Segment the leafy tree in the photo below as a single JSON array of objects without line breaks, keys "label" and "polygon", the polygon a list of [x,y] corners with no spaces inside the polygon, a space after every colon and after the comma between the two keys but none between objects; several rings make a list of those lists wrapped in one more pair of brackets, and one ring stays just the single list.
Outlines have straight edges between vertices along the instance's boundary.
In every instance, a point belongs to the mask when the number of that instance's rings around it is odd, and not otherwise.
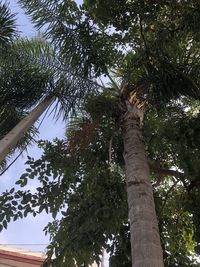
[{"label": "leafy tree", "polygon": [[[6,225],[7,218],[15,220],[30,213],[34,215],[43,211],[50,212],[56,220],[49,224],[45,230],[51,235],[52,241],[48,248],[48,256],[57,255],[52,266],[70,266],[75,258],[79,266],[88,264],[98,260],[103,246],[111,254],[110,261],[110,266],[131,266],[130,232],[127,214],[127,203],[124,161],[122,157],[123,145],[120,137],[123,133],[119,130],[114,133],[116,116],[116,102],[103,95],[89,99],[86,104],[85,111],[86,117],[78,117],[75,122],[71,124],[65,140],[57,140],[53,143],[41,141],[40,145],[44,151],[43,156],[35,161],[32,157],[28,159],[26,172],[17,183],[23,187],[28,183],[29,179],[39,179],[41,185],[36,189],[36,193],[32,195],[29,191],[13,190],[4,194],[1,209],[3,213],[1,219]],[[152,181],[164,255],[164,263],[166,267],[177,266],[200,266],[195,258],[195,252],[198,248],[199,238],[199,208],[198,203],[199,193],[198,180],[191,169],[188,173],[186,166],[182,172],[169,169],[176,164],[179,169],[183,165],[187,166],[187,162],[182,155],[196,151],[197,159],[200,152],[198,143],[191,148],[187,144],[199,139],[199,131],[189,135],[184,131],[185,135],[180,135],[179,131],[186,127],[190,128],[192,121],[196,121],[195,125],[199,126],[197,113],[189,109],[188,102],[185,106],[174,103],[166,110],[150,110],[145,120],[145,132],[150,134],[145,135],[148,157],[150,161]],[[103,109],[98,109],[106,100],[109,104]],[[55,218],[59,211],[64,216],[59,220]],[[112,136],[112,152],[110,157],[109,144]],[[174,134],[181,138],[181,145],[177,141]],[[9,203],[13,206],[9,213],[7,212]],[[174,128],[172,132],[167,131],[172,124]],[[193,109],[194,103],[190,103]]]},{"label": "leafy tree", "polygon": [[[123,1],[112,1],[108,3],[104,1],[86,1],[82,7],[78,7],[74,1],[34,1],[20,0],[22,4],[32,16],[38,27],[45,26],[47,35],[58,47],[63,64],[71,64],[76,71],[82,68],[85,77],[89,78],[103,74],[110,76],[107,69],[111,68],[116,71],[121,80],[117,109],[121,128],[123,130],[124,154],[126,169],[126,179],[128,202],[133,266],[163,266],[162,254],[161,250],[151,184],[150,179],[150,172],[143,142],[142,131],[143,117],[147,101],[155,109],[159,110],[163,104],[168,109],[174,101],[182,101],[184,96],[199,98],[199,74],[198,47],[199,33],[196,21],[199,16],[199,1],[174,2],[172,6],[168,1],[156,1],[152,3],[145,1],[135,1],[131,2]],[[64,254],[63,248],[61,244],[61,250]]]},{"label": "leafy tree", "polygon": [[[74,112],[75,107],[79,105],[81,101],[79,94],[76,98],[76,86],[81,86],[82,88],[78,91],[84,95],[88,93],[91,89],[97,86],[88,81],[80,78],[78,72],[76,72],[76,77],[71,67],[62,66],[55,49],[43,38],[39,36],[38,38],[31,40],[16,38],[14,38],[9,46],[2,46],[0,69],[0,92],[1,96],[0,125],[0,138],[5,138],[1,140],[1,146],[0,157],[1,161],[9,151],[9,156],[13,153],[17,145],[18,148],[23,149],[29,144],[32,139],[32,135],[37,132],[31,120],[29,124],[30,132],[24,135],[26,131],[23,127],[20,134],[13,138],[17,140],[13,143],[6,140],[15,135],[15,130],[12,130],[23,118],[29,114],[31,108],[35,106],[38,102],[43,102],[39,105],[43,111],[46,104],[45,99],[53,99],[54,101],[59,103],[59,109],[57,104],[58,115],[64,112],[66,114],[62,118],[66,118],[67,114]],[[2,31],[6,41],[6,36],[2,27]],[[13,134],[8,134],[11,129]],[[28,116],[25,120],[29,121]],[[3,5],[4,9],[8,7]],[[8,10],[6,14],[10,14]],[[12,18],[11,14],[8,18]],[[5,160],[2,165],[4,167]]]}]

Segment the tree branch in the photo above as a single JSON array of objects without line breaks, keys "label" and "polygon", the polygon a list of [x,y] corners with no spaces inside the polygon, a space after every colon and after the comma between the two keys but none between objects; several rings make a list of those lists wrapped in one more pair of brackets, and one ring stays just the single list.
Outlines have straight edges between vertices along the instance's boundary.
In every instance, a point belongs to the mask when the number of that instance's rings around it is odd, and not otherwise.
[{"label": "tree branch", "polygon": [[181,172],[173,170],[168,169],[164,169],[155,167],[152,168],[152,165],[151,167],[152,171],[156,172],[162,176],[172,176],[177,178],[181,180],[184,179],[186,179],[187,178],[185,174]]},{"label": "tree branch", "polygon": [[142,18],[139,16],[140,30],[141,37],[143,41],[147,56],[148,56],[148,48],[146,40],[144,34],[142,22]]},{"label": "tree branch", "polygon": [[185,187],[186,185],[186,184],[185,180],[189,178],[182,172],[177,171],[168,169],[160,168],[152,164],[149,164],[151,171],[160,175],[160,177],[157,182],[153,184],[153,187],[155,187],[159,186],[162,180],[162,177],[165,176],[171,176],[176,178],[184,184]]},{"label": "tree branch", "polygon": [[160,211],[159,214],[159,216],[162,214],[166,204],[169,196],[171,192],[172,192],[179,181],[178,180],[170,187],[165,196],[165,198]]}]

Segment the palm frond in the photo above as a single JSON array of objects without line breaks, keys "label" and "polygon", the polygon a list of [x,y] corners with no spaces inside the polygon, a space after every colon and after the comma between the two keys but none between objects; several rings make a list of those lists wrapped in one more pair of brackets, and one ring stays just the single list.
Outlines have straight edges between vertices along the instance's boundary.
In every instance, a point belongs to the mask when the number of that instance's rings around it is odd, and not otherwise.
[{"label": "palm frond", "polygon": [[1,103],[1,107],[10,105],[20,109],[25,109],[27,110],[37,103],[38,100],[44,95],[49,92],[49,88],[51,81],[51,72],[35,62],[32,59],[27,52],[22,49],[15,44],[5,51],[1,57],[0,68],[0,94],[1,98],[0,103]]},{"label": "palm frond", "polygon": [[[74,69],[71,65],[67,65],[63,62],[55,48],[43,39],[37,38],[32,40],[22,39],[18,39],[13,45],[12,49],[12,53],[9,52],[10,56],[6,56],[6,60],[10,57],[12,63],[14,60],[14,65],[13,69],[19,70],[19,67],[16,68],[15,63],[16,63],[15,56],[21,62],[26,70],[27,71],[30,64],[37,68],[38,75],[44,75],[44,79],[47,79],[46,88],[41,94],[39,87],[35,90],[30,88],[32,85],[31,79],[34,79],[34,72],[29,74],[30,81],[26,80],[26,86],[28,94],[35,93],[31,98],[30,95],[26,101],[26,108],[31,99],[30,106],[34,104],[41,98],[43,94],[47,94],[51,93],[57,97],[57,113],[56,117],[62,116],[65,120],[70,115],[74,114],[75,110],[79,108],[81,104],[84,100],[86,96],[97,91],[101,88],[101,85],[97,84],[95,80],[89,79],[84,77],[81,69]],[[20,93],[24,87],[20,84],[21,88]],[[18,75],[19,79],[23,75]]]},{"label": "palm frond", "polygon": [[[0,68],[0,137],[2,137],[18,123],[20,119],[44,97],[50,94],[57,98],[56,111],[56,116],[59,117],[61,116],[65,119],[75,115],[75,111],[79,109],[84,102],[85,96],[98,89],[98,85],[92,81],[84,78],[76,72],[74,73],[72,67],[63,65],[55,49],[50,44],[45,41],[40,39],[30,40],[25,40],[19,39],[8,48],[4,50],[5,54],[1,55]],[[31,138],[33,127],[26,136],[18,146],[27,145]]]},{"label": "palm frond", "polygon": [[71,65],[74,69],[80,71],[81,70],[85,77],[90,77],[94,74],[98,76],[102,73],[107,73],[108,66],[110,65],[114,58],[117,61],[116,53],[112,53],[115,51],[115,44],[107,34],[102,29],[94,28],[88,19],[84,11],[78,7],[75,1],[61,1],[39,0],[41,1],[33,0],[20,0],[18,1],[21,5],[31,17],[37,28],[44,29],[46,37],[52,41],[53,41],[62,56],[62,61],[67,65]]},{"label": "palm frond", "polygon": [[0,47],[1,47],[13,40],[16,35],[16,28],[15,15],[11,13],[7,4],[2,1],[0,1]]}]

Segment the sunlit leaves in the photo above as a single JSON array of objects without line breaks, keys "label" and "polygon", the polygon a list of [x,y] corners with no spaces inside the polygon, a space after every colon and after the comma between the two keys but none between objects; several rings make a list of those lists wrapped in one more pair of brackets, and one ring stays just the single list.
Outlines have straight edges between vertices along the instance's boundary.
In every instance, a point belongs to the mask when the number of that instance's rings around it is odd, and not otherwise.
[{"label": "sunlit leaves", "polygon": [[[72,1],[31,1],[21,0],[21,2],[38,26],[44,28],[48,37],[56,46],[61,62],[61,67],[71,65],[78,76],[59,72],[54,81],[57,89],[56,94],[64,108],[66,114],[77,109],[86,112],[86,117],[79,117],[70,125],[66,140],[58,141],[54,144],[47,142],[41,142],[45,154],[38,160],[29,158],[27,172],[17,182],[22,188],[30,179],[37,178],[40,183],[35,194],[20,191],[18,201],[14,191],[5,196],[4,211],[12,205],[10,217],[3,219],[3,227],[7,226],[5,220],[26,216],[30,213],[50,212],[55,220],[59,211],[65,212],[63,218],[58,222],[50,224],[45,230],[51,234],[52,243],[49,247],[49,256],[55,255],[54,264],[60,267],[66,257],[73,267],[75,258],[78,265],[90,263],[94,260],[98,261],[103,247],[110,251],[112,266],[129,266],[130,254],[129,245],[126,241],[129,235],[127,224],[127,212],[121,135],[120,124],[121,112],[119,100],[106,94],[102,97],[88,99],[85,111],[83,107],[87,93],[97,89],[91,81],[87,83],[83,78],[107,73],[107,67],[116,68],[122,81],[143,87],[143,95],[152,106],[146,118],[145,139],[150,160],[160,168],[178,168],[184,171],[184,179],[166,176],[160,178],[158,173],[153,173],[152,179],[158,184],[155,190],[156,202],[163,239],[166,266],[187,266],[191,263],[195,266],[189,258],[196,242],[199,242],[198,235],[199,211],[194,206],[196,200],[190,198],[190,192],[197,190],[198,196],[199,176],[199,141],[198,116],[191,116],[186,112],[183,95],[199,99],[199,78],[198,19],[199,4],[195,1],[150,1],[85,1],[85,5],[80,8]],[[192,229],[192,215],[195,227]],[[60,68],[60,63],[55,65]],[[18,206],[18,210],[13,210]]]},{"label": "sunlit leaves", "polygon": [[[8,216],[14,220],[31,214],[35,215],[42,212],[50,213],[53,219],[57,219],[62,213],[62,218],[49,224],[44,230],[51,235],[52,242],[48,249],[49,258],[55,254],[56,258],[53,262],[54,266],[60,266],[66,256],[72,261],[69,266],[73,266],[73,258],[80,264],[84,262],[89,264],[95,260],[98,261],[103,247],[111,254],[110,264],[114,267],[122,266],[127,267],[131,266],[130,259],[130,249],[126,197],[124,173],[122,154],[122,144],[120,140],[121,131],[114,128],[115,105],[112,99],[108,100],[105,110],[98,110],[98,103],[102,103],[102,97],[95,99],[90,99],[86,105],[87,115],[87,120],[83,120],[80,116],[72,126],[66,140],[56,140],[55,143],[41,141],[40,146],[45,151],[40,159],[28,158],[26,171],[17,182],[22,185],[24,181],[34,178],[38,179],[40,183],[33,195],[28,192],[14,192],[12,188],[8,196],[13,208],[17,208]],[[188,257],[193,257],[194,249],[199,232],[197,227],[199,215],[197,207],[198,199],[190,199],[187,189],[180,182],[172,187],[177,180],[173,177],[163,177],[159,186],[155,188],[155,199],[164,251],[165,265],[169,267],[178,264],[184,266],[191,264],[198,266],[194,259]],[[194,147],[193,143],[197,142],[194,131],[180,135],[179,130],[198,127],[195,113],[185,111],[182,106],[171,102],[171,106],[157,114],[154,109],[147,116],[145,129],[147,134],[145,136],[149,157],[154,163],[159,162],[161,168],[169,168],[175,164],[177,165],[183,162],[181,148],[187,148],[184,153],[190,153],[187,142],[192,143],[191,152]],[[108,150],[110,138],[114,130],[115,134],[112,144],[112,163],[109,162]],[[152,177],[153,181],[159,180],[159,174],[154,173]],[[190,172],[186,185],[194,178]],[[176,140],[177,134],[181,140],[181,147]],[[1,221],[8,220],[4,216]],[[187,105],[192,103],[186,101]]]}]

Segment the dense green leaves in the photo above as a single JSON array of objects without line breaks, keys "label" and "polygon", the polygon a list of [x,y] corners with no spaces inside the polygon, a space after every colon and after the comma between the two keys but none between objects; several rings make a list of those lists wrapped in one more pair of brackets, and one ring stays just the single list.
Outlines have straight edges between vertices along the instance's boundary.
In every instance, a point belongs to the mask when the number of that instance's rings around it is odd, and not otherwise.
[{"label": "dense green leaves", "polygon": [[[122,85],[128,84],[131,90],[141,91],[141,98],[149,101],[149,109],[145,120],[144,135],[152,173],[152,180],[164,254],[165,266],[198,266],[195,256],[194,247],[199,252],[199,209],[197,205],[199,197],[199,112],[198,103],[185,98],[185,96],[199,99],[199,26],[197,22],[199,17],[199,5],[198,1],[126,1],[85,1],[83,6],[79,7],[74,1],[35,1],[19,0],[22,5],[32,17],[38,28],[43,28],[48,37],[56,47],[56,56],[45,61],[51,72],[54,65],[52,84],[67,115],[76,109],[83,112],[68,127],[66,140],[58,140],[53,144],[49,142],[41,142],[44,153],[41,159],[36,160],[29,158],[27,164],[30,165],[17,183],[23,188],[30,179],[36,178],[41,182],[34,195],[27,191],[5,192],[2,197],[2,224],[6,229],[8,220],[25,216],[29,213],[35,215],[44,211],[51,213],[55,220],[60,211],[63,217],[49,224],[45,230],[51,235],[52,242],[48,249],[49,260],[54,254],[53,266],[74,266],[76,261],[79,266],[86,266],[94,260],[98,261],[104,247],[111,254],[110,265],[114,267],[121,266],[130,266],[130,249],[126,198],[124,165],[122,155],[122,133],[120,127],[121,115],[126,111],[121,100],[126,101],[130,92],[123,97],[121,93],[106,89],[101,96],[96,96],[93,92],[105,90],[85,78],[108,74],[108,68],[114,70]],[[47,92],[40,89],[33,99],[37,101],[40,95]],[[27,68],[32,76],[36,76],[37,70]],[[40,68],[41,57],[34,62]],[[88,92],[92,92],[93,96],[88,99]],[[37,81],[43,84],[43,76]],[[16,97],[14,105],[18,104]],[[36,57],[31,53],[32,58]],[[30,96],[27,92],[28,100]]]},{"label": "dense green leaves", "polygon": [[[45,151],[40,159],[28,158],[26,173],[22,175],[17,184],[23,187],[26,182],[34,177],[41,182],[33,195],[28,191],[16,191],[5,192],[2,197],[3,211],[7,208],[12,211],[3,220],[17,219],[30,213],[35,215],[44,211],[50,213],[55,220],[44,229],[51,237],[51,243],[48,249],[49,258],[55,253],[56,258],[53,262],[54,266],[62,266],[64,257],[68,259],[67,266],[73,266],[73,258],[81,266],[84,262],[86,266],[94,260],[98,261],[103,247],[111,254],[110,266],[115,267],[121,266],[130,267],[131,262],[126,198],[124,164],[122,157],[123,146],[120,140],[121,131],[115,127],[116,118],[114,99],[107,97],[105,109],[97,109],[98,105],[106,96],[92,97],[86,104],[87,119],[79,117],[71,127],[66,140],[57,140],[53,143],[41,141],[40,145]],[[183,155],[195,151],[197,158],[200,152],[195,144],[199,139],[196,134],[200,131],[188,133],[184,130],[184,136],[178,132],[186,128],[190,129],[192,124],[198,117],[193,103],[185,99],[185,105],[172,102],[168,109],[163,109],[158,113],[154,110],[150,111],[145,122],[145,140],[152,168],[152,180],[164,254],[165,266],[169,267],[176,266],[198,266],[194,256],[198,248],[199,238],[199,210],[198,201],[200,193],[198,183],[193,184],[197,179],[194,172],[188,172],[184,167],[184,159]],[[175,165],[184,172],[179,176],[180,172],[170,173],[170,169]],[[111,159],[110,157],[109,144],[112,137]],[[181,138],[181,144],[176,137]],[[57,214],[62,217],[58,220]],[[193,145],[188,147],[188,142]]]},{"label": "dense green leaves", "polygon": [[[4,46],[12,41],[16,35],[16,31],[15,16],[16,15],[12,14],[8,7],[8,6],[4,1],[0,1],[0,49],[2,49]],[[0,51],[1,54],[1,50]]]},{"label": "dense green leaves", "polygon": [[197,98],[200,96],[199,89],[199,66],[196,60],[199,56],[198,39],[196,32],[197,22],[194,27],[192,17],[196,18],[199,14],[199,5],[198,1],[185,1],[169,3],[168,1],[133,1],[129,2],[125,1],[85,1],[85,6],[92,18],[98,23],[108,24],[115,27],[120,33],[118,38],[125,39],[125,44],[129,46],[128,52],[124,49],[126,56],[121,63],[123,71],[123,79],[134,84],[139,83],[143,84],[148,95],[148,101],[155,105],[161,102],[164,104],[172,98],[177,98],[182,95],[188,95]]},{"label": "dense green leaves", "polygon": [[[1,97],[0,120],[0,139],[18,124],[21,119],[25,117],[30,110],[47,95],[54,95],[57,102],[55,109],[56,115],[60,116],[62,114],[64,119],[75,113],[75,109],[80,108],[84,96],[88,95],[89,91],[95,91],[98,87],[98,85],[94,84],[89,80],[85,79],[77,73],[75,74],[70,66],[67,67],[62,64],[54,48],[50,44],[40,37],[32,40],[22,39],[17,39],[8,47],[4,49],[1,55],[0,70],[0,93]],[[26,134],[18,144],[18,148],[23,148],[29,144],[32,139],[32,135],[37,131],[33,126],[27,135]]]},{"label": "dense green leaves", "polygon": [[[24,47],[20,45],[20,40],[19,43],[13,45],[12,49],[10,48],[7,53],[1,61],[0,76],[0,92],[2,96],[1,99],[1,106],[9,105],[11,109],[13,107],[23,110],[28,109],[37,103],[39,99],[45,95],[48,91],[52,90],[50,84],[52,83],[51,78],[51,72],[35,62],[33,60],[31,56],[28,51],[24,50]],[[30,46],[30,50],[32,45],[30,41],[26,41],[26,46]],[[37,41],[35,40],[32,44],[36,45]],[[34,57],[37,56],[35,53]],[[40,45],[40,42],[37,43]],[[23,43],[25,44],[25,40]]]},{"label": "dense green leaves", "polygon": [[[34,60],[31,52],[33,47],[42,47],[42,44],[36,40],[32,42],[27,40],[21,41],[19,40],[14,42],[8,47],[4,49],[0,56],[1,57],[0,64],[0,93],[1,97],[0,104],[0,138],[2,138],[25,117],[33,106],[37,104],[38,101],[53,89],[51,69],[45,68],[36,61],[40,58],[45,55],[40,53],[34,53]],[[32,140],[32,135],[36,133],[36,129],[32,126],[29,131],[18,143],[17,147],[24,149]],[[25,50],[25,46],[28,48]]]},{"label": "dense green leaves", "polygon": [[67,65],[69,64],[78,72],[82,71],[84,76],[90,76],[92,72],[97,75],[107,72],[107,68],[112,64],[115,55],[113,52],[115,45],[103,29],[100,29],[93,26],[91,22],[86,16],[84,10],[77,6],[77,4],[73,1],[50,1],[19,1],[24,8],[26,8],[27,12],[32,15],[33,20],[38,28],[42,28],[46,31],[46,36],[54,42],[59,49],[63,61]]}]

